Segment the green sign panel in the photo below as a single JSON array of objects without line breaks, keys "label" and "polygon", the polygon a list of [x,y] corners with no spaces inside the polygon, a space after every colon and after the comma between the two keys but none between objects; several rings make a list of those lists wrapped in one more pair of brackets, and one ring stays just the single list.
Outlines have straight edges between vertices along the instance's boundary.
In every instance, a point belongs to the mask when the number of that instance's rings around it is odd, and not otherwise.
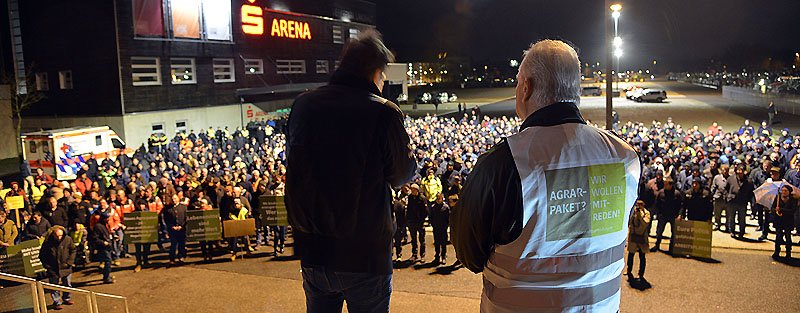
[{"label": "green sign panel", "polygon": [[259,197],[260,206],[259,207],[261,219],[261,224],[265,226],[289,226],[288,217],[284,200],[284,196],[263,195]]},{"label": "green sign panel", "polygon": [[546,241],[552,241],[594,237],[621,231],[625,225],[624,217],[626,190],[626,179],[624,165],[620,163],[607,164],[568,168],[545,171],[546,185],[547,183]]},{"label": "green sign panel", "polygon": [[186,242],[206,241],[217,241],[222,239],[222,228],[219,215],[221,211],[217,210],[193,210],[187,212],[187,223]]},{"label": "green sign panel", "polygon": [[123,224],[126,226],[124,240],[125,244],[139,244],[154,243],[158,242],[158,214],[155,212],[144,212],[138,211],[125,214]]},{"label": "green sign panel", "polygon": [[39,258],[39,254],[41,245],[41,241],[37,239],[22,242],[18,245],[7,247],[5,255],[0,255],[0,271],[3,272],[21,276],[35,277],[37,273],[43,272],[45,271]]},{"label": "green sign panel", "polygon": [[711,258],[712,236],[712,226],[710,222],[698,221],[676,220],[676,234],[673,236],[675,241],[673,248],[673,254],[678,255],[689,255],[694,257],[707,258]]}]

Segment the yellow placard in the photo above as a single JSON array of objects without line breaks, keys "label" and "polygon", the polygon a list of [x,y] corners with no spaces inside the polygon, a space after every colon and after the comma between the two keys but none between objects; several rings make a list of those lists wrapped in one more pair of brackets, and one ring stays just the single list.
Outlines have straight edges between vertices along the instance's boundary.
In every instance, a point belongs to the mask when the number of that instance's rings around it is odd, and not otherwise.
[{"label": "yellow placard", "polygon": [[10,196],[12,197],[8,197],[5,199],[8,204],[9,209],[20,209],[24,208],[24,197],[22,196]]}]

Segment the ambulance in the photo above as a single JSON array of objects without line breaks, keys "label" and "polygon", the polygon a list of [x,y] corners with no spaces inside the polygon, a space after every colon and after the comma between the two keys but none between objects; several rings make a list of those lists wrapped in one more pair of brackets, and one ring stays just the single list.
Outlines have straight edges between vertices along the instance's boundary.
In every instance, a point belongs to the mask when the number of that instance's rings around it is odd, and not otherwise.
[{"label": "ambulance", "polygon": [[76,174],[83,164],[93,156],[99,165],[106,157],[114,160],[122,153],[132,157],[133,150],[127,148],[123,140],[112,130],[107,126],[91,127],[82,126],[25,133],[21,135],[23,150],[23,157],[28,163],[33,171],[37,168],[42,168],[44,172],[51,175],[58,180],[73,180],[77,178]]}]

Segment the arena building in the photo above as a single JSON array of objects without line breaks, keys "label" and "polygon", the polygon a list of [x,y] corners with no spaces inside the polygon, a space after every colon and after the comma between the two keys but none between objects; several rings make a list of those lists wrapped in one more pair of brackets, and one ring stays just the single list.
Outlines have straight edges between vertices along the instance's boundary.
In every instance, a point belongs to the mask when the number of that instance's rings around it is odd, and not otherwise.
[{"label": "arena building", "polygon": [[17,77],[34,76],[26,89],[44,92],[45,98],[25,111],[24,130],[49,129],[83,125],[92,126],[109,125],[132,149],[144,143],[151,132],[165,132],[170,138],[178,132],[224,126],[233,129],[290,106],[292,99],[301,92],[323,85],[337,66],[337,59],[344,43],[375,24],[375,4],[359,0],[305,0],[301,1],[247,0],[148,0],[26,1],[10,0],[7,7],[10,19],[11,55]]}]

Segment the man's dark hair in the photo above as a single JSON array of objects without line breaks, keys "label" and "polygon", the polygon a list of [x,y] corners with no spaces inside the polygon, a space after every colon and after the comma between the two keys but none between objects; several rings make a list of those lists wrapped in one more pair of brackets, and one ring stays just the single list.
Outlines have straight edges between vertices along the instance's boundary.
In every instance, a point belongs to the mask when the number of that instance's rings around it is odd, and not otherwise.
[{"label": "man's dark hair", "polygon": [[371,29],[362,32],[358,37],[349,41],[343,49],[340,60],[340,69],[355,75],[371,79],[375,71],[379,69],[383,70],[388,63],[394,62],[394,55],[382,42],[381,35],[377,30]]}]

